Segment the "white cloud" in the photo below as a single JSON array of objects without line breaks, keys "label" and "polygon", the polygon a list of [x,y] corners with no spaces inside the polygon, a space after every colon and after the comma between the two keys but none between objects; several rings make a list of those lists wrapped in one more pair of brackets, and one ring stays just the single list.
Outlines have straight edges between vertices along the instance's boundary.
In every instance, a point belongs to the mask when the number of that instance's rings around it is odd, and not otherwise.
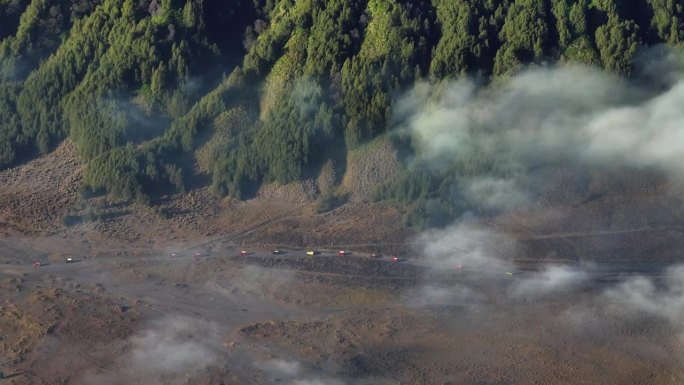
[{"label": "white cloud", "polygon": [[590,274],[586,271],[566,266],[550,266],[540,272],[532,274],[526,278],[519,279],[513,291],[514,296],[525,297],[536,296],[557,293],[575,288],[584,283],[590,278]]},{"label": "white cloud", "polygon": [[664,173],[674,180],[684,180],[684,124],[684,81],[681,75],[673,71],[668,72],[671,79],[669,87],[656,93],[621,78],[592,68],[577,65],[527,70],[503,83],[480,90],[469,80],[434,85],[425,83],[419,84],[398,101],[394,119],[398,132],[410,135],[417,150],[416,161],[436,173],[456,169],[463,197],[483,208],[505,210],[525,206],[534,200],[535,194],[549,182],[546,173],[551,168],[562,166],[580,169],[623,167],[652,168]]}]

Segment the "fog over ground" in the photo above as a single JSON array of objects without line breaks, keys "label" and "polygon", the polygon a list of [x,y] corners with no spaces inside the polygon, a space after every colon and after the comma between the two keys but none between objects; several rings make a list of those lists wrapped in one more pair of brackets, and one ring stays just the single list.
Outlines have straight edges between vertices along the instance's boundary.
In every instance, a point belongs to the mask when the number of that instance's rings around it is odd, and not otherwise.
[{"label": "fog over ground", "polygon": [[[684,63],[682,54],[659,47],[645,52],[638,58],[633,78],[628,80],[589,67],[566,65],[531,68],[485,89],[470,79],[435,84],[421,83],[398,100],[394,118],[397,136],[409,137],[417,153],[409,164],[437,175],[457,175],[459,196],[473,205],[498,214],[513,210],[529,210],[552,181],[555,171],[562,168],[583,175],[595,170],[620,176],[627,171],[661,176],[674,195],[684,191]],[[435,271],[463,269],[464,275],[483,274],[483,281],[515,271],[511,259],[516,247],[516,240],[479,223],[477,214],[467,213],[448,227],[426,231],[419,238],[419,243],[427,245],[422,252]],[[680,336],[684,336],[684,265],[670,266],[664,277],[629,276],[592,295],[591,306],[621,309],[618,318],[640,314],[667,322]],[[549,266],[533,273],[513,274],[506,285],[505,296],[512,301],[528,301],[547,296],[559,296],[585,287],[595,273],[592,266]],[[462,284],[442,286],[427,282],[422,290],[407,296],[408,303],[419,306],[434,304],[473,302],[487,309],[485,295],[481,289]],[[587,312],[575,326],[589,328],[608,324],[595,314]]]},{"label": "fog over ground", "polygon": [[[681,55],[655,49],[641,58],[635,79],[627,80],[591,68],[571,65],[533,68],[484,89],[471,79],[437,84],[421,83],[398,100],[394,117],[398,134],[410,136],[417,151],[411,167],[422,167],[438,175],[457,172],[459,196],[491,212],[500,213],[532,207],[560,167],[584,173],[594,169],[618,173],[626,169],[662,174],[670,183],[670,188],[676,193],[684,181],[684,74],[680,69]],[[408,289],[403,297],[407,305],[417,307],[464,305],[464,313],[447,313],[456,322],[469,322],[471,328],[479,328],[479,321],[516,311],[531,303],[566,296],[588,288],[596,274],[592,266],[549,265],[537,271],[519,274],[512,260],[518,247],[516,238],[483,225],[475,213],[468,213],[447,227],[426,231],[419,236],[418,243],[426,245],[421,254],[434,272],[452,272],[466,278],[436,283],[426,281],[421,287]],[[86,375],[81,384],[188,383],[195,374],[225,363],[221,345],[223,325],[181,316],[165,316],[125,341],[126,354],[106,372]],[[611,327],[642,315],[666,323],[684,346],[684,264],[669,267],[662,277],[630,276],[586,294],[586,302],[570,305],[557,316],[564,328],[586,336],[610,338]],[[337,369],[308,367],[306,362],[287,356],[270,358],[241,357],[269,383],[338,385],[342,384],[387,383],[375,378],[349,378],[337,375]],[[267,299],[270,293],[297,279],[294,273],[250,266],[243,268],[240,276],[225,281],[207,281],[203,287],[208,292],[231,298],[236,290]],[[303,106],[302,114],[308,112],[310,103]],[[311,101],[298,94],[306,104]]]},{"label": "fog over ground", "polygon": [[[398,100],[394,119],[398,133],[410,136],[417,153],[413,165],[427,168],[437,174],[457,170],[460,179],[461,195],[485,208],[503,210],[518,208],[531,203],[548,181],[549,173],[560,166],[578,170],[636,168],[665,173],[674,182],[684,182],[684,169],[680,166],[684,160],[684,83],[681,54],[660,50],[650,50],[641,60],[634,80],[627,80],[593,68],[572,65],[532,68],[488,88],[480,88],[472,79],[436,84],[421,83]],[[659,79],[660,83],[654,84],[653,78]]]},{"label": "fog over ground", "polygon": [[607,290],[604,294],[605,299],[621,305],[630,312],[642,312],[656,316],[669,322],[677,331],[680,339],[684,344],[684,265],[679,264],[668,268],[662,283],[658,283],[644,277],[635,277],[627,280]]},{"label": "fog over ground", "polygon": [[79,383],[88,384],[178,384],[187,383],[188,378],[200,372],[217,363],[220,349],[220,327],[214,323],[184,316],[170,315],[155,320],[146,328],[133,336],[126,341],[125,348],[126,353],[115,363],[112,369],[101,373],[87,373]]}]

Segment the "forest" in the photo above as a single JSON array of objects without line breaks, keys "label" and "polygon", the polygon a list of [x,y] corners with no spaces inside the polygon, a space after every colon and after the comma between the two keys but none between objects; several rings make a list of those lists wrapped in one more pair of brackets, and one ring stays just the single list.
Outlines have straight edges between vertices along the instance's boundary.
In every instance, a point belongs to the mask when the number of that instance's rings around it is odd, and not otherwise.
[{"label": "forest", "polygon": [[[630,77],[634,58],[640,48],[662,44],[680,46],[684,38],[684,4],[677,0],[235,0],[0,0],[0,167],[7,168],[48,152],[69,138],[87,162],[83,194],[105,193],[146,204],[166,191],[182,191],[205,179],[217,195],[247,198],[264,182],[285,183],[314,175],[329,158],[343,162],[347,152],[389,131],[396,95],[422,81],[437,83],[467,76],[488,84],[512,75],[525,66],[576,62]],[[377,198],[416,202],[441,196],[449,177],[436,177],[420,171],[409,171],[396,185],[380,187]]]}]

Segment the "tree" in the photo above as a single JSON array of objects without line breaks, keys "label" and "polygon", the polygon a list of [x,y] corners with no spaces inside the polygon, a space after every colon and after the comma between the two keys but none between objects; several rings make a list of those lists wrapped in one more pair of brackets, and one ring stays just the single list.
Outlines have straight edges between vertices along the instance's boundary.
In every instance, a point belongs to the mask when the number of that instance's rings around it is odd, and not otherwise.
[{"label": "tree", "polygon": [[637,51],[640,41],[638,33],[640,29],[633,20],[619,20],[616,14],[611,14],[606,24],[598,28],[596,32],[596,44],[600,53],[601,59],[605,68],[623,74],[629,74],[631,71],[631,62],[632,58]]}]

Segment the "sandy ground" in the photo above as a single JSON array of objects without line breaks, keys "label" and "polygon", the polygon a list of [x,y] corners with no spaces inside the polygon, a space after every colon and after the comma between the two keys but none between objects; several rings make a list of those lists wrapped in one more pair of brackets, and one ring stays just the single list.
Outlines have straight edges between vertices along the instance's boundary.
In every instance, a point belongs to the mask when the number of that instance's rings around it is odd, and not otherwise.
[{"label": "sandy ground", "polygon": [[[0,174],[0,368],[7,377],[1,384],[517,384],[684,384],[682,339],[684,310],[681,287],[667,282],[664,267],[679,260],[682,247],[682,207],[658,192],[640,192],[574,207],[556,206],[529,212],[512,212],[487,224],[492,231],[516,238],[516,270],[510,276],[498,267],[433,270],[421,254],[415,232],[402,227],[402,209],[358,199],[331,212],[316,215],[313,200],[284,198],[274,201],[260,197],[244,202],[219,199],[203,189],[161,198],[151,209],[102,197],[83,199],[77,192],[84,168],[67,142],[51,154]],[[573,266],[594,266],[591,276],[553,291],[542,267],[551,263]],[[312,258],[304,257],[304,247],[333,250],[343,246],[353,254],[343,258],[324,253]],[[400,263],[367,258],[370,251],[403,257]],[[609,295],[627,283],[640,289],[626,292],[642,297]],[[274,256],[268,252],[272,247],[289,247],[287,254]],[[248,256],[237,255],[242,247],[252,251]]]},{"label": "sandy ground", "polygon": [[[681,355],[675,330],[655,317],[626,315],[618,308],[605,308],[595,299],[606,285],[592,281],[565,293],[541,297],[513,297],[506,294],[520,278],[487,273],[445,277],[420,274],[421,267],[370,260],[364,256],[273,257],[260,254],[240,258],[235,250],[217,253],[189,251],[181,254],[97,258],[70,263],[56,262],[36,268],[24,265],[1,265],[0,345],[8,384],[260,384],[269,383],[378,384],[596,384],[675,384],[682,378]],[[443,293],[436,295],[426,289],[440,284]],[[408,279],[415,271],[421,279]],[[335,264],[347,266],[336,271]]]}]

